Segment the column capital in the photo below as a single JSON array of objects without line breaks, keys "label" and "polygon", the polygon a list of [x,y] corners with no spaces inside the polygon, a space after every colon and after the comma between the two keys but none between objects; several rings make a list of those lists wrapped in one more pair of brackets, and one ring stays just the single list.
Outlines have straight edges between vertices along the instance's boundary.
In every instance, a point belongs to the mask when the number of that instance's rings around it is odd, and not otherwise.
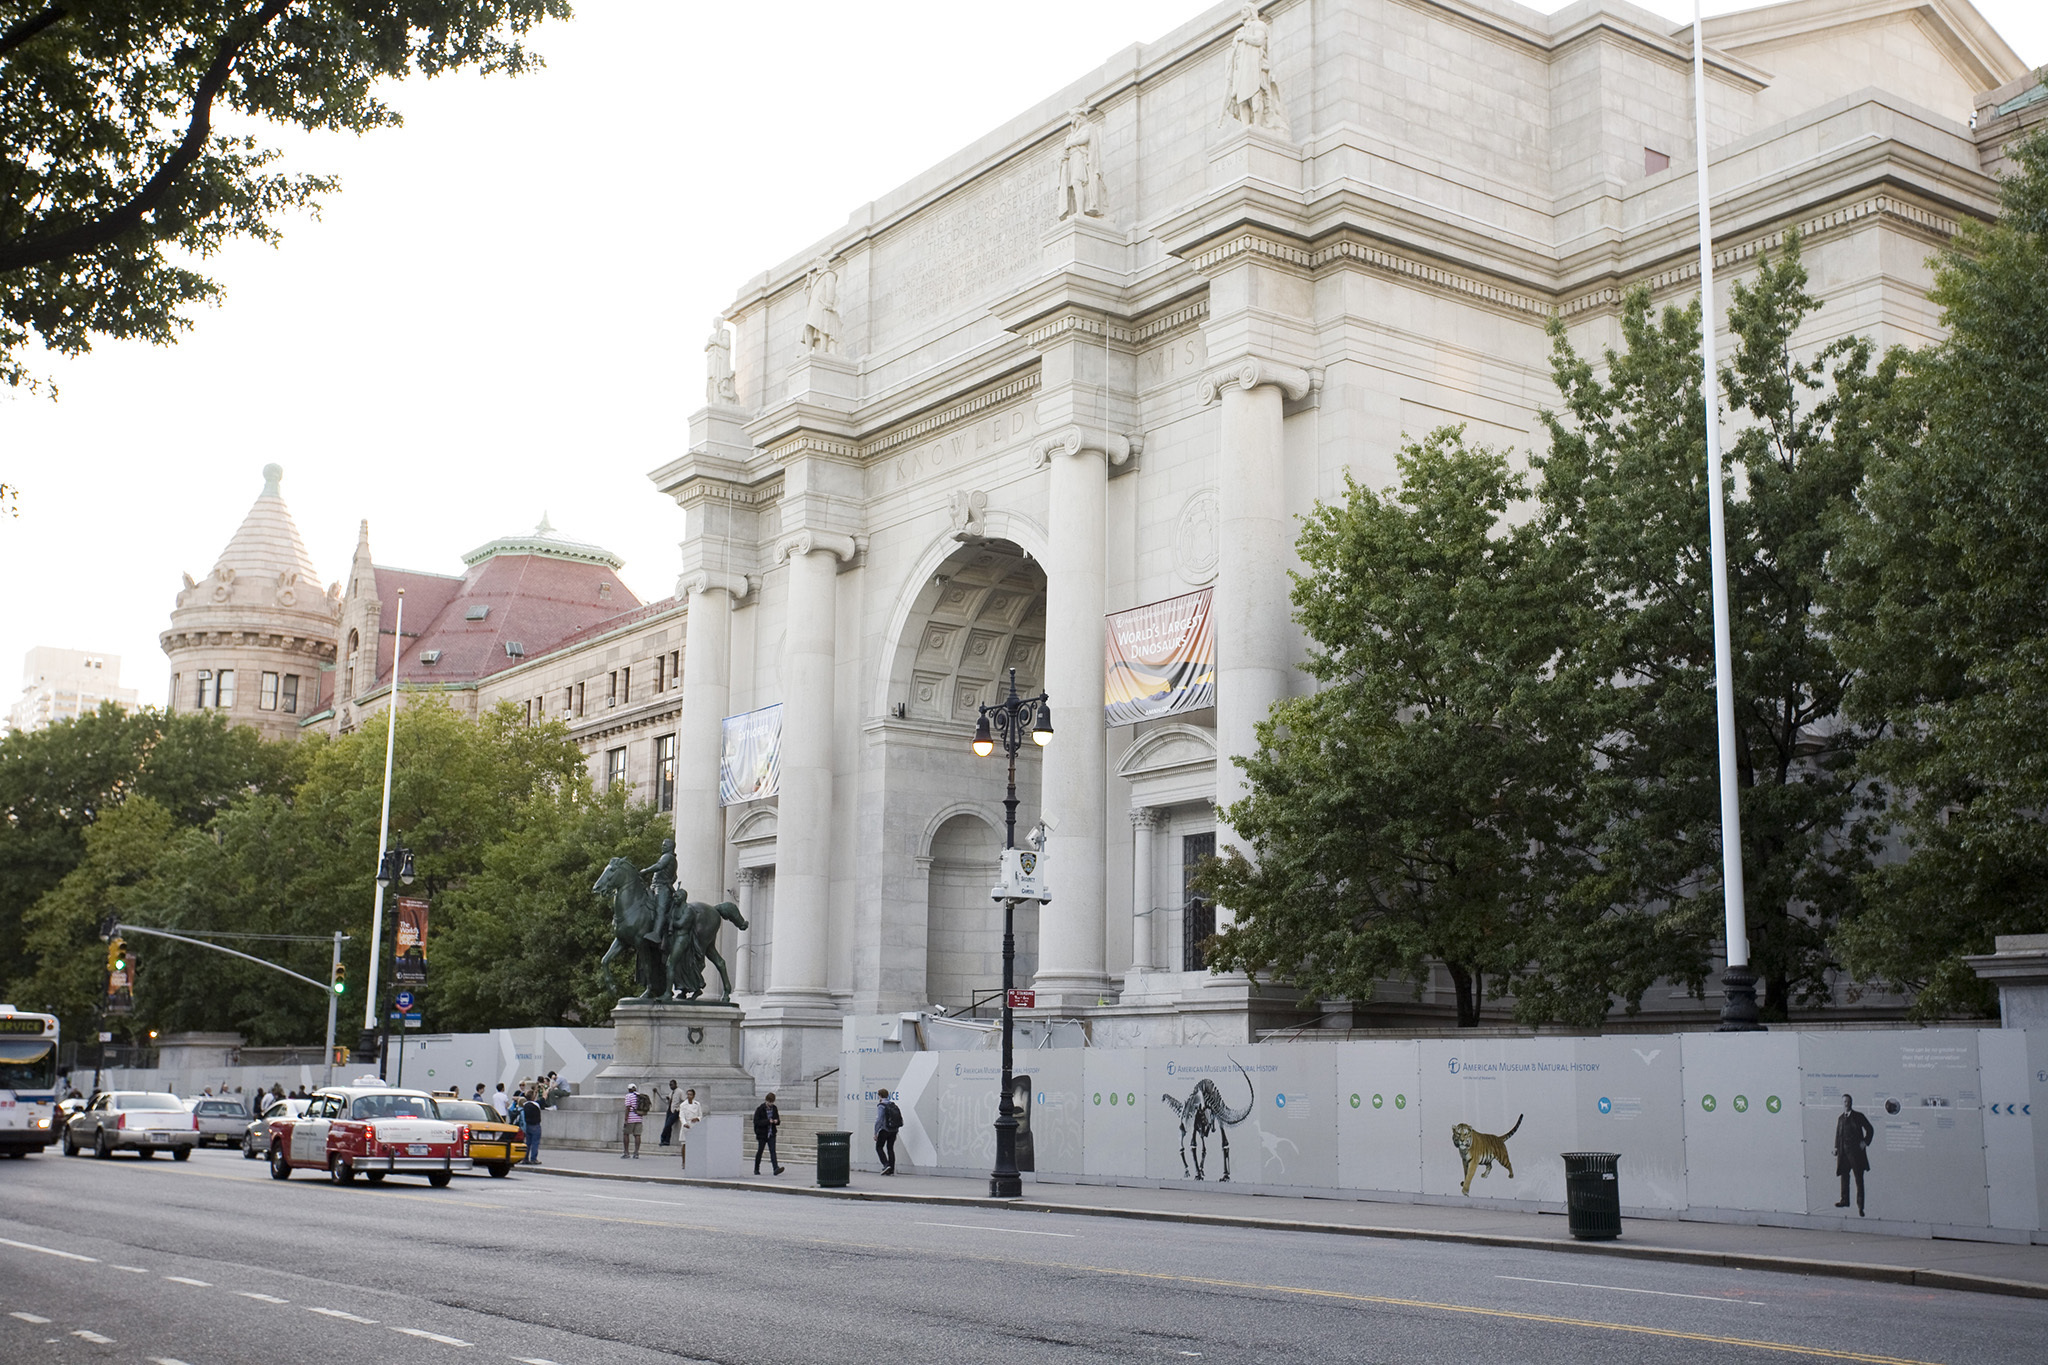
[{"label": "column capital", "polygon": [[733,575],[702,569],[683,573],[677,580],[676,595],[691,598],[711,592],[725,592],[736,601],[749,595],[755,584],[746,575]]},{"label": "column capital", "polygon": [[1129,812],[1130,822],[1134,829],[1155,830],[1164,822],[1164,812],[1158,807],[1141,806],[1132,808]]},{"label": "column capital", "polygon": [[831,554],[841,563],[851,561],[861,549],[855,536],[812,530],[802,530],[787,534],[779,540],[776,546],[776,560],[792,556],[826,553]]},{"label": "column capital", "polygon": [[1101,452],[1110,466],[1121,466],[1135,454],[1142,453],[1144,438],[1070,424],[1033,444],[1036,466],[1049,465],[1055,456],[1076,456],[1089,451]]},{"label": "column capital", "polygon": [[760,871],[752,867],[740,867],[736,873],[736,879],[739,886],[750,888],[758,883],[760,879]]},{"label": "column capital", "polygon": [[1319,377],[1309,371],[1262,357],[1250,356],[1237,359],[1210,371],[1198,384],[1198,400],[1203,407],[1216,401],[1224,390],[1235,386],[1248,392],[1258,387],[1270,385],[1280,388],[1287,398],[1298,402],[1319,385]]}]

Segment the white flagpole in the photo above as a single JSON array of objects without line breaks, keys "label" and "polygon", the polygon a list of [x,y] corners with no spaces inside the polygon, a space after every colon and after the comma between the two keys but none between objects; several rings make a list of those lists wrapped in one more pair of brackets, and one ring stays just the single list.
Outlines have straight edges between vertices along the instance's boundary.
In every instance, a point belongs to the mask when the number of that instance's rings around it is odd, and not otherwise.
[{"label": "white flagpole", "polygon": [[[403,648],[402,624],[404,590],[399,588],[394,622],[394,650],[391,695],[387,711],[387,737],[380,818],[380,834],[377,866],[381,875],[388,844],[389,810],[396,717],[400,700],[398,684],[399,663]],[[369,975],[365,1006],[365,1032],[374,1032],[377,1028],[378,991],[381,948],[381,924],[385,887],[380,879],[376,885],[370,946]]]},{"label": "white flagpole", "polygon": [[1726,536],[1719,433],[1714,271],[1708,165],[1708,128],[1701,0],[1696,0],[1693,45],[1695,139],[1702,316],[1701,324],[1702,380],[1707,461],[1717,713],[1719,786],[1724,878],[1724,913],[1727,960],[1723,1030],[1756,1028],[1753,977],[1749,971],[1741,840]]}]

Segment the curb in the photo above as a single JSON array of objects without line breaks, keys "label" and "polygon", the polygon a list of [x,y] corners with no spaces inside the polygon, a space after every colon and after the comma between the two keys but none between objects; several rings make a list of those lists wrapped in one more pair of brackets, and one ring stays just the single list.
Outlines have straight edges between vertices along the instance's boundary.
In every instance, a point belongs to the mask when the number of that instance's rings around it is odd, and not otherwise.
[{"label": "curb", "polygon": [[1755,1253],[1718,1252],[1613,1241],[1587,1241],[1203,1213],[960,1196],[824,1188],[757,1181],[645,1175],[541,1167],[540,1173],[564,1178],[646,1183],[780,1194],[849,1201],[1010,1210],[1221,1227],[1536,1250],[1823,1277],[2048,1300],[2048,1284],[1910,1266],[1806,1259]]}]

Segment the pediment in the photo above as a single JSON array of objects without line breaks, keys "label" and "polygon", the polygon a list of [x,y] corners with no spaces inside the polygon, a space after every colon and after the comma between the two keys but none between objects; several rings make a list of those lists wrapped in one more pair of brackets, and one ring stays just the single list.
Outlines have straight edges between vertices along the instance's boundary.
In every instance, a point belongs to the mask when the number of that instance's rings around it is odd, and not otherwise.
[{"label": "pediment", "polygon": [[735,845],[756,844],[775,840],[778,832],[778,813],[775,807],[762,807],[751,811],[736,824],[729,837],[729,842]]},{"label": "pediment", "polygon": [[1116,775],[1128,781],[1214,766],[1217,751],[1213,731],[1192,725],[1174,724],[1148,731],[1132,743],[1118,762]]}]

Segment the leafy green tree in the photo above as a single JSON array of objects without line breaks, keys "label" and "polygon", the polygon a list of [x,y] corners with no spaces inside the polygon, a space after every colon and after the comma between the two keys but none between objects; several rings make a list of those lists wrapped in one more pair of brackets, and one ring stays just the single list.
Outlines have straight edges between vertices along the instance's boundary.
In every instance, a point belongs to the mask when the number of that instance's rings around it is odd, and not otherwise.
[{"label": "leafy green tree", "polygon": [[[609,911],[589,890],[612,856],[626,856],[641,868],[655,861],[662,838],[672,836],[672,818],[648,805],[627,804],[622,791],[594,797],[586,788],[536,792],[518,812],[511,830],[485,853],[482,870],[443,903],[441,937],[433,961],[433,995],[441,1022],[447,1027],[468,1029],[605,1023],[619,992],[602,984],[597,964],[613,938]],[[630,961],[619,974],[630,979]]]},{"label": "leafy green tree", "polygon": [[1259,751],[1242,760],[1252,790],[1223,815],[1250,847],[1251,859],[1229,850],[1202,875],[1203,888],[1236,914],[1209,953],[1212,966],[1276,975],[1315,995],[1367,1000],[1386,977],[1424,981],[1434,961],[1444,962],[1455,984],[1459,1025],[1476,1025],[1488,977],[1503,981],[1524,959],[1515,926],[1534,913],[1552,882],[1540,850],[1556,841],[1570,756],[1538,729],[1529,696],[1562,646],[1561,579],[1550,572],[1536,527],[1502,522],[1528,489],[1499,453],[1465,447],[1460,428],[1446,428],[1399,452],[1400,484],[1383,495],[1348,479],[1342,504],[1319,506],[1306,520],[1292,602],[1313,647],[1305,668],[1319,683],[1315,693],[1281,702],[1259,729]]},{"label": "leafy green tree", "polygon": [[466,69],[517,74],[540,63],[520,42],[536,22],[570,15],[564,0],[0,0],[0,382],[33,383],[18,354],[32,336],[57,353],[83,354],[95,336],[170,342],[190,324],[185,308],[219,298],[220,286],[190,265],[238,236],[275,242],[279,217],[339,188],[333,177],[279,171],[280,154],[249,131],[217,132],[216,120],[242,130],[266,124],[360,133],[402,122],[378,94],[379,82]]},{"label": "leafy green tree", "polygon": [[86,854],[86,833],[103,814],[136,794],[164,808],[174,827],[202,823],[246,791],[272,791],[295,781],[303,752],[294,744],[266,744],[251,730],[229,727],[218,712],[169,713],[147,708],[127,713],[105,702],[97,711],[34,731],[17,731],[0,740],[0,996],[31,969],[22,929],[22,914],[77,866]]},{"label": "leafy green tree", "polygon": [[[1576,842],[1600,855],[1575,897],[1647,912],[1668,971],[1699,985],[1721,925],[1716,704],[1703,414],[1700,392],[1699,303],[1653,316],[1646,289],[1628,295],[1621,319],[1625,350],[1606,354],[1603,378],[1553,324],[1553,366],[1566,413],[1546,414],[1552,450],[1541,460],[1543,523],[1554,552],[1583,564],[1593,595],[1582,638],[1565,660],[1553,693],[1580,713],[1571,728],[1594,739]],[[1751,965],[1763,980],[1766,1018],[1830,999],[1830,928],[1856,905],[1856,879],[1874,855],[1869,792],[1859,785],[1852,763],[1868,736],[1842,714],[1848,670],[1832,656],[1823,590],[1862,471],[1877,447],[1899,437],[1895,357],[1873,368],[1869,344],[1851,336],[1803,360],[1792,343],[1798,327],[1817,307],[1793,237],[1778,260],[1763,259],[1754,282],[1733,287],[1734,360],[1720,375],[1739,432],[1728,453],[1727,519],[1738,767]]]},{"label": "leafy green tree", "polygon": [[1848,698],[1851,715],[1884,734],[1865,756],[1865,773],[1890,788],[1910,856],[1875,869],[1867,879],[1868,906],[1839,935],[1845,961],[1856,973],[1913,993],[1921,1015],[1994,1011],[1996,996],[1972,975],[1962,955],[1992,952],[1996,934],[2048,931],[2048,612],[2048,198],[2048,129],[2014,148],[2017,171],[2002,185],[2002,215],[1993,225],[1968,224],[1939,259],[1932,297],[1942,308],[1949,339],[1913,357],[1907,389],[1924,411],[1925,429],[1872,463],[1841,557],[1839,656],[1856,678]]}]

